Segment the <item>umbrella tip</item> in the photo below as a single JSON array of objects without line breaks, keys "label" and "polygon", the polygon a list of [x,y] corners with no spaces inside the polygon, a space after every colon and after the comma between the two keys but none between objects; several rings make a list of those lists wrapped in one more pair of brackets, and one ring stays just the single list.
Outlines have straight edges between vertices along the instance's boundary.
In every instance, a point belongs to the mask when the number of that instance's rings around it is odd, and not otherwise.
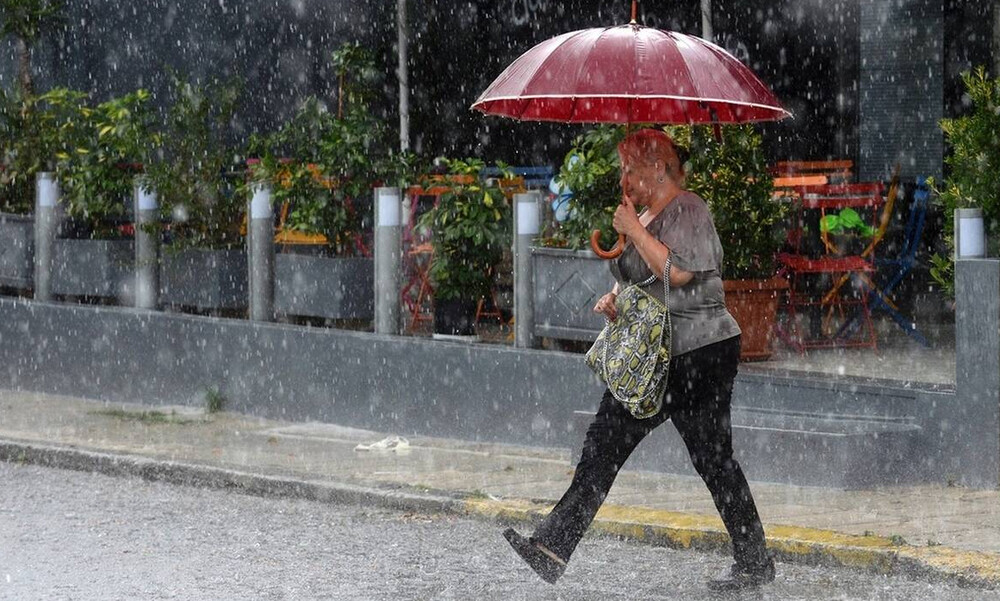
[{"label": "umbrella tip", "polygon": [[631,7],[631,19],[630,24],[634,25],[637,24],[637,0],[632,0]]}]

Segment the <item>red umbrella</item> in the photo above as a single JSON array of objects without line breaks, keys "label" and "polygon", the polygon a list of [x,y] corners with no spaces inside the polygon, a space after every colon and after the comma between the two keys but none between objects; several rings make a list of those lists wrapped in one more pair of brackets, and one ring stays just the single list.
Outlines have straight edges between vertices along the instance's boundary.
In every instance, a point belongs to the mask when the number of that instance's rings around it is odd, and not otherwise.
[{"label": "red umbrella", "polygon": [[[632,22],[628,25],[580,30],[564,34],[540,43],[515,60],[486,90],[471,107],[486,114],[504,116],[522,120],[597,123],[721,124],[779,120],[790,116],[766,85],[749,69],[720,47],[697,37],[638,25],[635,21],[635,5],[633,1]],[[604,258],[614,258],[603,251],[594,243],[594,251]]]}]

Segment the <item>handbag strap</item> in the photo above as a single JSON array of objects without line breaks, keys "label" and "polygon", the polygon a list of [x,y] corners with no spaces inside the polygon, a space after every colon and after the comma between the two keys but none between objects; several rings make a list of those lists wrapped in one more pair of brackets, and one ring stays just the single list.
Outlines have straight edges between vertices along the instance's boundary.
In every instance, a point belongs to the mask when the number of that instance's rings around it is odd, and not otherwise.
[{"label": "handbag strap", "polygon": [[[667,309],[667,315],[669,315],[669,274],[671,263],[671,254],[668,250],[668,255],[665,262],[662,279],[664,284],[664,304]],[[642,288],[652,283],[658,278],[654,273],[646,279],[636,284],[632,284]]]}]

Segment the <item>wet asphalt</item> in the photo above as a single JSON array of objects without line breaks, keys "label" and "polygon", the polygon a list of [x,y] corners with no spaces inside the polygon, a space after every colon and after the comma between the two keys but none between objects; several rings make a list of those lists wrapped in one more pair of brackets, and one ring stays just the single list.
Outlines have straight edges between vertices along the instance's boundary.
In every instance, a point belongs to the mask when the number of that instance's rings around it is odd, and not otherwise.
[{"label": "wet asphalt", "polygon": [[501,527],[453,516],[425,515],[290,499],[261,498],[229,492],[0,462],[0,599],[13,601],[173,599],[502,600],[651,600],[655,599],[870,600],[1000,600],[1000,591],[964,589],[951,584],[887,577],[848,570],[779,564],[777,582],[764,588],[735,595],[709,592],[704,580],[729,566],[726,556],[666,549],[593,536],[584,540],[562,580],[554,587],[541,581],[515,558],[500,536]]}]

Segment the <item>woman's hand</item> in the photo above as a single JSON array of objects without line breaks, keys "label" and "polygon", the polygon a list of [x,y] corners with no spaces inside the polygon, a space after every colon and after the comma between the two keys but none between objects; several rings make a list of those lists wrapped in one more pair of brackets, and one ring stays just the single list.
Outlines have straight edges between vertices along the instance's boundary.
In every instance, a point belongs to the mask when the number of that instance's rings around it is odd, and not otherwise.
[{"label": "woman's hand", "polygon": [[633,238],[637,231],[644,229],[640,222],[634,203],[627,196],[623,196],[622,203],[617,207],[613,217],[613,226],[618,233],[623,234],[629,238]]},{"label": "woman's hand", "polygon": [[617,314],[615,303],[617,296],[618,295],[613,292],[603,295],[597,302],[594,308],[594,312],[602,314],[611,321],[615,321]]}]

